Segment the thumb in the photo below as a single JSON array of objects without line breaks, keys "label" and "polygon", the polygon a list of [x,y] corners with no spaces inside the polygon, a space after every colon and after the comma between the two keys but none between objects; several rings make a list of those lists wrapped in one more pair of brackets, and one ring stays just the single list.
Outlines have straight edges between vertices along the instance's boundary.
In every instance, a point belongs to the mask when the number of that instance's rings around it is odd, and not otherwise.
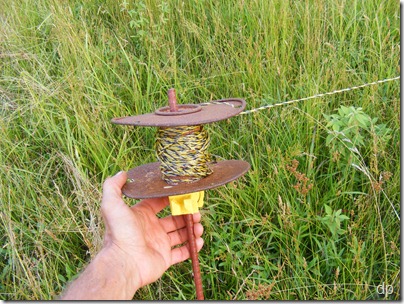
[{"label": "thumb", "polygon": [[115,175],[106,179],[103,185],[102,209],[107,209],[111,206],[118,204],[124,203],[122,199],[122,190],[121,190],[125,183],[127,179],[127,173],[124,171],[120,171]]}]

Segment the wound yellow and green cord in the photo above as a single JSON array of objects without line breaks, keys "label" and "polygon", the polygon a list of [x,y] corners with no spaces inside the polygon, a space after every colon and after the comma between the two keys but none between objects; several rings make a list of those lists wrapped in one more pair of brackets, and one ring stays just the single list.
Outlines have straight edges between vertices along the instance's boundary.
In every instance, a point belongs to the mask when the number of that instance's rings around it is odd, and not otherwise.
[{"label": "wound yellow and green cord", "polygon": [[178,126],[180,127],[159,128],[156,137],[156,149],[157,157],[160,162],[160,168],[162,173],[162,177],[168,184],[175,185],[179,183],[189,183],[197,181],[213,173],[209,166],[210,156],[207,151],[210,142],[208,132],[201,126]]}]

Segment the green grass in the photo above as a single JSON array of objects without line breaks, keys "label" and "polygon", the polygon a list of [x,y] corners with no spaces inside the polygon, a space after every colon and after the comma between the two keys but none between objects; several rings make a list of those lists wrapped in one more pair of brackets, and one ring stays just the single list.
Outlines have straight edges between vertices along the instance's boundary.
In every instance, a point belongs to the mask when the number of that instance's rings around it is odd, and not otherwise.
[{"label": "green grass", "polygon": [[[153,149],[154,129],[124,127],[111,124],[110,120],[115,117],[147,113],[167,104],[167,90],[174,86],[180,103],[197,103],[229,97],[245,98],[249,109],[276,102],[308,96],[400,75],[400,2],[391,0],[321,1],[210,1],[108,1],[2,0],[0,4],[0,132],[0,299],[54,299],[102,245],[103,226],[99,211],[102,182],[108,175],[156,160]],[[395,212],[400,213],[400,101],[399,80],[237,117],[207,126],[212,137],[211,152],[226,159],[243,159],[251,163],[251,170],[242,178],[224,187],[208,191],[203,216],[205,245],[200,254],[205,298],[214,300],[243,299],[316,299],[339,300],[400,299],[400,221]],[[366,140],[357,153],[340,154],[325,142],[330,130],[324,115],[335,114],[341,105],[358,107],[392,131],[385,145],[372,130],[361,131]],[[188,261],[171,268],[159,281],[138,291],[134,299],[193,299],[195,293],[191,273],[191,265]],[[321,219],[326,216],[325,204],[350,218],[341,222],[342,233],[335,236]],[[394,292],[386,297],[377,293],[377,286],[384,283],[393,287]],[[299,176],[307,178],[312,188],[306,192],[298,185]],[[293,170],[293,160],[299,161]]]}]

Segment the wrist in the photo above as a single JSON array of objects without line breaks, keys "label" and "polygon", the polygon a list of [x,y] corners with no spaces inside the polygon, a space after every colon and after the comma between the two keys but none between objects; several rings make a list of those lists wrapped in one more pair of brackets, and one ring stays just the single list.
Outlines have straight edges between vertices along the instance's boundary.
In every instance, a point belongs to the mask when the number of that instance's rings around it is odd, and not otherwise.
[{"label": "wrist", "polygon": [[105,266],[109,274],[109,281],[111,281],[107,283],[113,286],[119,286],[122,292],[122,296],[127,299],[132,299],[136,291],[142,286],[139,274],[137,270],[127,255],[122,252],[119,248],[114,248],[114,246],[109,246],[104,248],[97,254],[96,258],[100,264]]},{"label": "wrist", "polygon": [[127,267],[128,261],[123,258],[110,248],[103,248],[96,256],[77,279],[70,284],[61,299],[66,300],[131,300],[137,289],[141,286],[137,271],[132,268]]}]

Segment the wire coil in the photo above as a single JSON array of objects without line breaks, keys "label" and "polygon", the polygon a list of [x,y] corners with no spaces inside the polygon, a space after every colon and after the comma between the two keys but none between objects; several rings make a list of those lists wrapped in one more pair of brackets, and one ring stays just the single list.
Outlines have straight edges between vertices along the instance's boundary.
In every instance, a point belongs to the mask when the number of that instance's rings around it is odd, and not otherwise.
[{"label": "wire coil", "polygon": [[179,183],[189,183],[197,181],[213,173],[209,166],[211,158],[207,151],[210,141],[209,135],[207,131],[203,129],[203,126],[181,126],[179,127],[159,128],[156,137],[156,149],[157,157],[160,162],[160,168],[163,178],[168,184],[175,185]]}]

